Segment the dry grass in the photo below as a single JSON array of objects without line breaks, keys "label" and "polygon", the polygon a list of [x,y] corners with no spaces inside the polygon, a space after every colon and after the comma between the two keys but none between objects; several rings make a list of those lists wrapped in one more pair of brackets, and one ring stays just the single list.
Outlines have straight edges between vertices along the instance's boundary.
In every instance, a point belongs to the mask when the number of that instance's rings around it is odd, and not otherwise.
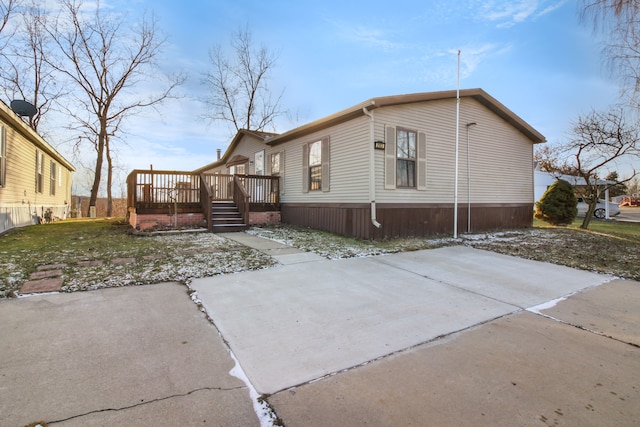
[{"label": "dry grass", "polygon": [[[274,260],[266,255],[214,234],[208,233],[167,234],[149,237],[136,237],[128,233],[128,227],[114,220],[64,221],[63,222],[29,227],[0,236],[0,297],[12,296],[40,265],[63,263],[64,291],[68,292],[173,281],[188,282],[193,278],[266,268],[276,265]],[[358,240],[321,231],[289,226],[254,228],[250,233],[282,242],[303,250],[317,253],[329,259],[337,259],[433,248],[452,245],[464,245],[530,259],[548,262],[640,281],[640,223],[629,223],[594,221],[590,231],[580,230],[577,223],[567,228],[548,227],[540,224],[531,229],[467,235],[455,240],[449,237],[426,239],[420,238],[398,239],[376,242]],[[135,258],[135,262],[115,266],[111,261],[117,258]],[[79,261],[100,261],[101,265],[81,266]]]},{"label": "dry grass", "polygon": [[477,248],[489,250],[504,254],[562,265],[585,270],[608,274],[627,279],[640,280],[640,266],[638,254],[640,250],[640,239],[626,237],[594,231],[587,231],[575,228],[535,228],[530,230],[507,233],[503,233],[501,239],[496,239],[489,237],[485,239],[479,238],[467,240],[466,244]]},{"label": "dry grass", "polygon": [[253,229],[254,234],[286,243],[304,250],[318,253],[330,259],[391,253],[412,250],[427,249],[451,245],[464,245],[529,259],[553,263],[580,269],[613,275],[634,280],[640,280],[640,264],[638,260],[640,249],[640,223],[627,223],[608,221],[593,221],[590,230],[581,230],[577,221],[570,227],[549,227],[537,222],[535,227],[530,229],[463,235],[457,240],[448,237],[428,239],[395,239],[379,242],[361,241],[314,230],[285,226]]}]

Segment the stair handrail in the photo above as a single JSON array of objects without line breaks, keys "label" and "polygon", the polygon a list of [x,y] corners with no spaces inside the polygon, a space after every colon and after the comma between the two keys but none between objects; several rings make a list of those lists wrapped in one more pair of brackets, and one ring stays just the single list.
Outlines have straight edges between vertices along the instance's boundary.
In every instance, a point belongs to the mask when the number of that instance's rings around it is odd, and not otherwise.
[{"label": "stair handrail", "polygon": [[233,194],[234,202],[237,208],[243,219],[244,224],[248,226],[249,224],[250,197],[244,186],[241,181],[238,175],[234,175],[234,190]]},{"label": "stair handrail", "polygon": [[203,211],[207,224],[207,229],[211,232],[213,228],[212,217],[212,208],[213,192],[208,183],[203,172],[200,175],[200,200]]}]

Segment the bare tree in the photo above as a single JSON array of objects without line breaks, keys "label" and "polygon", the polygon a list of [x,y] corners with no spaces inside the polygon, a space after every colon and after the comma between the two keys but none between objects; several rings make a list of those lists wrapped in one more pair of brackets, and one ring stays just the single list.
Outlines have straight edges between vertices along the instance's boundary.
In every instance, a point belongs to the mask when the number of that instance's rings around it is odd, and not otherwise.
[{"label": "bare tree", "polygon": [[633,0],[582,0],[581,17],[583,21],[591,21],[594,31],[601,31],[605,37],[604,53],[609,63],[610,69],[620,80],[621,90],[624,96],[628,97],[631,103],[640,108],[640,2]]},{"label": "bare tree", "polygon": [[203,75],[203,83],[210,91],[210,95],[204,100],[213,110],[204,116],[210,120],[227,122],[236,132],[241,129],[256,130],[260,131],[270,127],[274,128],[274,120],[285,112],[280,110],[280,103],[283,92],[278,96],[274,98],[268,84],[271,72],[276,64],[277,56],[264,46],[258,49],[254,48],[250,32],[245,29],[234,33],[231,45],[233,49],[234,57],[228,58],[220,45],[214,46],[210,51],[209,56],[211,64],[211,70]]},{"label": "bare tree", "polygon": [[[604,112],[593,111],[588,114],[581,116],[574,122],[572,129],[572,139],[562,146],[561,152],[568,156],[563,160],[568,164],[575,167],[578,175],[585,180],[585,198],[589,203],[589,208],[580,228],[587,229],[601,195],[605,190],[627,182],[637,175],[635,171],[628,179],[618,180],[616,175],[616,180],[606,182],[601,179],[607,169],[631,156],[637,156],[640,152],[640,127],[637,120],[627,121],[625,110],[619,106],[615,106]],[[615,177],[610,173],[609,178]]]},{"label": "bare tree", "polygon": [[112,215],[112,202],[113,158],[114,142],[120,133],[123,122],[133,114],[147,107],[152,107],[173,96],[174,89],[184,81],[184,75],[168,76],[162,83],[163,89],[159,92],[146,94],[138,88],[146,80],[155,80],[159,75],[156,61],[164,42],[157,33],[155,19],[143,17],[140,22],[127,28],[126,15],[106,14],[98,1],[93,13],[85,12],[81,1],[71,0],[59,0],[61,11],[55,27],[50,30],[50,34],[62,57],[60,61],[49,62],[59,73],[67,78],[73,87],[73,101],[65,108],[76,124],[71,126],[81,133],[78,142],[89,141],[95,150],[96,160],[89,205],[94,207],[98,194],[106,157],[108,216]]},{"label": "bare tree", "polygon": [[0,0],[0,34],[4,31],[7,25],[12,14],[18,6],[18,0]]},{"label": "bare tree", "polygon": [[545,144],[540,146],[536,146],[534,152],[534,161],[538,163],[538,166],[541,171],[546,172],[554,173],[559,172],[560,167],[558,159],[557,147]]},{"label": "bare tree", "polygon": [[14,31],[8,25],[11,18],[15,13],[19,0],[0,0],[0,68],[6,66],[5,63],[9,63],[6,53],[6,48],[12,37]]},{"label": "bare tree", "polygon": [[54,101],[64,94],[62,86],[57,84],[53,69],[44,59],[53,55],[50,37],[47,31],[48,15],[37,0],[32,0],[31,4],[25,6],[21,11],[21,24],[16,30],[15,36],[6,50],[6,59],[0,68],[0,85],[6,96],[11,99],[22,99],[29,100],[36,108],[36,114],[29,118],[29,125],[38,132],[41,119],[50,111]]}]

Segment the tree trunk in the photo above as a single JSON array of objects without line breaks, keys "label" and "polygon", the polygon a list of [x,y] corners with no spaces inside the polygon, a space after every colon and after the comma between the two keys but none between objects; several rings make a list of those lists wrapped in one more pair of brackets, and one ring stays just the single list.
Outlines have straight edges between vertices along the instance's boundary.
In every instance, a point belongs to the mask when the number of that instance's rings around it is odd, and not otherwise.
[{"label": "tree trunk", "polygon": [[594,198],[592,202],[589,203],[589,206],[586,213],[585,212],[585,217],[580,227],[582,229],[588,229],[591,220],[594,214],[594,212],[597,206],[598,200],[597,198]]},{"label": "tree trunk", "polygon": [[88,217],[90,216],[91,206],[95,206],[99,190],[101,179],[101,174],[103,162],[104,154],[104,136],[102,133],[99,137],[98,145],[96,148],[97,153],[93,184],[91,190],[89,205],[87,209],[86,216]]},{"label": "tree trunk", "polygon": [[106,216],[111,218],[113,209],[112,190],[113,169],[112,158],[110,152],[110,148],[107,137],[107,142],[105,148],[107,160],[107,211]]}]

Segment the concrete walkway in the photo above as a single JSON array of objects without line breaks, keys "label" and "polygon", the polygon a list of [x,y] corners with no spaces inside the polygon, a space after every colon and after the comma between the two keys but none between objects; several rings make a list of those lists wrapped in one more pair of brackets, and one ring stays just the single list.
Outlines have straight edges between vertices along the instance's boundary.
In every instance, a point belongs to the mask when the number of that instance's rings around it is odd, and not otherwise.
[{"label": "concrete walkway", "polygon": [[305,252],[293,247],[267,239],[245,233],[219,233],[218,235],[235,241],[246,246],[257,250],[270,256],[283,265],[288,265],[315,261],[324,260],[321,256],[311,252]]}]

